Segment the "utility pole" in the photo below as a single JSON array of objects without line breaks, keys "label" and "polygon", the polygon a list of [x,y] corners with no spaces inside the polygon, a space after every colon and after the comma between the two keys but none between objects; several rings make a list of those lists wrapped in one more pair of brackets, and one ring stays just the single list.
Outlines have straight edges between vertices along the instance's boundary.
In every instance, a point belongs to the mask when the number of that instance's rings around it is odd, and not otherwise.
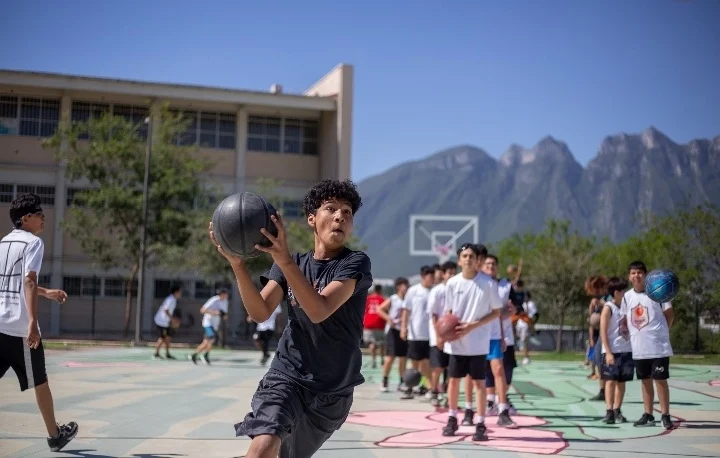
[{"label": "utility pole", "polygon": [[140,346],[142,338],[142,315],[143,297],[145,278],[146,245],[148,210],[148,204],[149,182],[151,161],[152,131],[152,113],[144,120],[148,127],[147,132],[144,178],[143,184],[142,217],[140,239],[140,251],[138,277],[138,288],[136,300],[135,332],[134,345]]}]

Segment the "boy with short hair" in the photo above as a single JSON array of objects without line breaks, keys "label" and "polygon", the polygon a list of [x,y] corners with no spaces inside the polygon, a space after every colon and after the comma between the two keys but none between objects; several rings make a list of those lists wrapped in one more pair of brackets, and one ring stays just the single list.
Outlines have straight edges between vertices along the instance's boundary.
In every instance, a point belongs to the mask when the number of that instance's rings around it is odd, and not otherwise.
[{"label": "boy with short hair", "polygon": [[398,371],[400,379],[398,386],[398,391],[404,391],[406,387],[404,385],[403,378],[406,367],[408,346],[407,341],[400,338],[400,332],[402,308],[403,302],[409,287],[409,281],[403,277],[397,277],[394,283],[395,289],[395,293],[383,302],[378,310],[378,314],[386,320],[386,354],[383,366],[383,376],[382,380],[381,391],[385,392],[389,392],[388,383],[389,375],[395,358],[398,358]]},{"label": "boy with short hair", "polygon": [[643,261],[634,261],[629,266],[629,281],[632,287],[623,295],[622,309],[627,319],[636,374],[642,385],[644,413],[640,419],[634,422],[634,426],[650,426],[655,424],[653,409],[654,396],[653,381],[657,390],[661,413],[661,421],[664,428],[670,431],[674,426],[669,413],[670,398],[668,383],[669,375],[669,359],[673,354],[669,330],[672,325],[674,316],[671,302],[659,304],[649,298],[644,291],[644,285],[647,269]]},{"label": "boy with short hair", "polygon": [[449,380],[447,392],[449,403],[449,414],[448,421],[442,432],[443,436],[453,436],[458,428],[457,418],[460,381],[469,374],[472,378],[477,391],[478,417],[475,433],[471,438],[475,441],[488,441],[484,419],[486,409],[485,370],[486,356],[489,352],[490,338],[490,330],[488,324],[499,317],[502,305],[493,279],[477,270],[477,259],[487,256],[487,250],[483,245],[465,244],[458,249],[458,263],[461,268],[461,273],[448,280],[445,291],[446,313],[455,315],[460,321],[456,329],[456,339],[445,343],[444,351],[450,355],[448,368]]},{"label": "boy with short hair", "polygon": [[363,383],[361,344],[365,302],[372,280],[370,260],[364,252],[350,250],[345,245],[352,233],[354,216],[363,203],[353,182],[327,179],[318,183],[310,189],[303,199],[303,209],[314,235],[314,248],[306,253],[291,255],[288,249],[286,230],[279,215],[270,216],[279,231],[275,237],[263,228],[261,232],[272,245],[255,247],[273,256],[274,265],[261,279],[264,288],[258,291],[243,259],[226,253],[216,241],[210,224],[210,237],[220,253],[230,261],[245,308],[256,323],[264,322],[285,297],[288,304],[288,320],[269,370],[260,382],[251,402],[252,411],[235,427],[237,436],[248,436],[253,440],[245,456],[249,458],[269,458],[310,457],[344,424],[352,404],[354,387]]},{"label": "boy with short hair", "polygon": [[628,281],[613,276],[608,282],[608,294],[613,300],[605,303],[601,313],[600,332],[602,358],[601,367],[601,376],[604,383],[604,394],[607,410],[603,422],[607,424],[624,423],[626,419],[621,412],[622,403],[624,398],[626,382],[633,380],[634,368],[630,338],[626,319],[621,307],[624,294],[628,287]]},{"label": "boy with short hair", "polygon": [[37,280],[41,268],[44,251],[43,241],[37,235],[43,231],[45,218],[39,197],[34,194],[23,194],[11,202],[9,214],[15,228],[0,241],[0,265],[5,267],[0,274],[0,379],[12,367],[19,381],[21,391],[34,388],[36,400],[48,433],[47,443],[51,451],[58,452],[77,435],[78,425],[74,422],[62,425],[56,423],[53,400],[45,367],[45,358],[38,321],[38,294],[62,302],[66,296],[63,291],[46,289],[39,286]]},{"label": "boy with short hair", "polygon": [[[431,377],[429,362],[430,350],[429,316],[427,312],[427,305],[430,289],[434,285],[435,271],[431,266],[422,266],[420,270],[421,281],[409,288],[402,306],[401,325],[401,338],[408,341],[408,357],[411,361],[412,368],[418,370],[428,382]],[[417,394],[424,395],[427,390],[423,383],[416,388]],[[403,399],[408,399],[412,397],[412,393],[407,392]]]},{"label": "boy with short hair", "polygon": [[218,333],[222,320],[227,318],[229,291],[225,288],[220,288],[215,296],[208,299],[201,308],[199,312],[203,314],[202,324],[204,335],[203,341],[189,358],[196,365],[200,353],[205,353],[199,357],[206,365],[210,364],[209,352],[211,351],[213,346],[218,341]]},{"label": "boy with short hair", "polygon": [[453,261],[447,261],[441,267],[443,273],[441,278],[441,282],[432,288],[429,295],[427,305],[427,311],[430,318],[429,325],[429,332],[431,377],[430,381],[431,389],[431,396],[430,401],[433,406],[440,406],[440,377],[447,368],[449,360],[449,355],[444,352],[444,341],[437,336],[436,324],[438,319],[444,314],[445,304],[445,285],[448,280],[456,274],[457,266]]}]

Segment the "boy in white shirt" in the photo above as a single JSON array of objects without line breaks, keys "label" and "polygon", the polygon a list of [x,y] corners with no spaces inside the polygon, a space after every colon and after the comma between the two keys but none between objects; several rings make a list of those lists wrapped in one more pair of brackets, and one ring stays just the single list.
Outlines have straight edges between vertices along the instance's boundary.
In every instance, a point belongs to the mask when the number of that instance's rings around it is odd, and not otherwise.
[{"label": "boy in white shirt", "polygon": [[430,317],[429,325],[430,341],[430,347],[431,385],[431,404],[437,407],[440,403],[440,377],[447,368],[449,361],[449,355],[444,352],[444,342],[437,337],[436,324],[437,320],[444,314],[445,304],[445,285],[448,280],[456,274],[457,264],[451,261],[447,261],[441,267],[442,274],[440,283],[433,287],[429,295],[427,306],[427,311]]},{"label": "boy in white shirt", "polygon": [[158,332],[158,339],[156,343],[153,359],[161,359],[159,352],[161,347],[164,346],[166,350],[166,359],[177,359],[169,353],[171,339],[174,334],[171,322],[173,319],[175,310],[177,306],[177,300],[181,297],[182,291],[179,286],[174,286],[171,291],[171,294],[166,297],[161,304],[154,317],[154,322]]},{"label": "boy in white shirt", "polygon": [[668,384],[669,374],[669,357],[673,355],[669,332],[674,316],[671,303],[658,303],[649,298],[644,291],[644,283],[647,270],[644,262],[636,261],[629,265],[629,281],[633,288],[625,292],[622,303],[622,309],[627,318],[627,324],[629,328],[633,359],[637,378],[641,380],[644,409],[644,414],[633,426],[650,426],[656,423],[652,414],[654,398],[653,379],[657,390],[663,428],[670,430],[674,427],[669,412],[670,397]]},{"label": "boy in white shirt", "polygon": [[4,270],[0,271],[0,379],[11,367],[17,376],[21,390],[34,389],[37,404],[48,432],[47,442],[51,451],[58,452],[77,435],[78,425],[74,422],[62,425],[56,423],[53,400],[45,367],[45,358],[38,321],[38,294],[62,302],[66,296],[63,291],[46,289],[39,286],[37,282],[42,263],[44,248],[43,241],[37,235],[43,231],[45,218],[39,197],[34,194],[23,194],[12,201],[10,207],[10,218],[15,228],[0,241],[0,264]]},{"label": "boy in white shirt", "polygon": [[[411,286],[408,290],[402,305],[401,326],[400,337],[408,342],[408,352],[407,356],[411,361],[412,368],[417,370],[429,381],[431,377],[429,362],[430,349],[429,318],[427,311],[427,305],[430,289],[434,285],[435,269],[429,266],[422,266],[420,270],[421,280],[418,284]],[[422,395],[426,393],[426,389],[421,383],[416,390],[418,394]],[[410,398],[412,393],[406,393],[405,398]]]},{"label": "boy in white shirt", "polygon": [[465,244],[458,249],[458,264],[462,272],[447,281],[445,291],[446,313],[455,315],[460,320],[456,330],[456,339],[445,343],[444,350],[450,355],[449,359],[448,374],[450,378],[448,385],[449,414],[448,422],[442,432],[443,436],[453,436],[458,428],[457,418],[460,380],[470,375],[478,392],[477,399],[479,415],[472,441],[484,441],[488,440],[484,423],[486,391],[485,386],[485,364],[490,345],[490,330],[488,324],[499,317],[502,306],[494,280],[488,276],[477,271],[477,259],[487,257],[487,250],[483,245]]},{"label": "boy in white shirt", "polygon": [[613,277],[608,280],[608,294],[614,299],[605,303],[601,313],[600,332],[602,358],[601,365],[601,377],[605,384],[604,389],[606,406],[607,410],[603,422],[607,424],[624,423],[626,420],[621,411],[622,404],[625,393],[625,383],[633,380],[634,368],[629,332],[626,319],[621,307],[624,294],[628,287],[628,282],[617,277]]},{"label": "boy in white shirt", "polygon": [[383,366],[383,375],[381,391],[388,392],[389,375],[395,358],[398,358],[398,372],[400,380],[398,387],[398,391],[404,391],[405,387],[403,382],[403,378],[406,368],[408,345],[406,340],[401,339],[400,334],[402,307],[405,296],[409,288],[409,281],[403,277],[397,277],[394,283],[395,289],[395,293],[383,302],[378,310],[378,314],[386,320],[386,354]]},{"label": "boy in white shirt", "polygon": [[200,310],[203,315],[202,324],[204,331],[204,339],[189,358],[195,364],[197,364],[198,355],[203,352],[201,359],[206,365],[210,365],[209,353],[218,339],[218,332],[222,320],[226,319],[228,311],[228,302],[229,294],[228,289],[222,288],[218,290],[216,295],[207,300]]},{"label": "boy in white shirt", "polygon": [[282,311],[281,305],[279,304],[267,320],[257,324],[256,331],[253,337],[258,348],[262,353],[260,364],[264,366],[270,357],[270,354],[268,350],[270,341],[275,334],[276,328],[276,321],[277,317]]}]

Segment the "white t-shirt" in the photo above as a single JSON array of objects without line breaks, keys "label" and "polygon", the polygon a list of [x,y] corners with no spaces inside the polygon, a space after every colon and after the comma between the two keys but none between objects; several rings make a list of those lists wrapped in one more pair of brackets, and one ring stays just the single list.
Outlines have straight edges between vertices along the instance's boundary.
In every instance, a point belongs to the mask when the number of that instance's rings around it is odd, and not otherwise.
[{"label": "white t-shirt", "polygon": [[415,284],[408,289],[402,305],[403,309],[409,310],[407,339],[410,341],[429,341],[429,316],[427,312],[427,305],[430,289],[425,287],[421,284]]},{"label": "white t-shirt", "polygon": [[507,317],[507,318],[503,319],[503,325],[504,337],[506,346],[515,346],[515,339],[514,330],[511,318]]},{"label": "white t-shirt", "polygon": [[171,294],[165,298],[162,303],[155,315],[154,320],[155,324],[161,327],[170,327],[170,317],[164,312],[167,311],[171,315],[172,315],[177,305],[177,301],[176,297],[172,294]]},{"label": "white t-shirt", "polygon": [[[499,296],[502,304],[506,306],[508,302],[512,284],[509,280],[503,278],[496,282]],[[502,319],[499,318],[491,323],[491,329],[490,340],[500,340],[503,336],[501,330],[501,323]],[[506,345],[507,343],[507,327],[503,326],[503,330],[505,334]],[[514,344],[514,337],[513,342]]]},{"label": "white t-shirt", "polygon": [[228,299],[222,300],[219,295],[215,295],[207,300],[203,306],[207,311],[203,314],[202,325],[203,328],[210,326],[217,331],[219,328],[221,321],[221,317],[212,315],[206,312],[209,311],[223,311],[226,315],[228,312]]},{"label": "white t-shirt", "polygon": [[[445,294],[446,310],[457,316],[462,324],[479,320],[493,311],[502,307],[496,283],[492,278],[482,273],[478,273],[474,279],[466,279],[460,273],[447,281]],[[490,333],[490,324],[475,329],[456,341],[445,343],[444,350],[447,354],[468,356],[487,355],[489,351]]]},{"label": "white t-shirt", "polygon": [[274,332],[276,325],[276,320],[277,316],[281,313],[282,309],[281,310],[281,305],[278,305],[267,320],[261,323],[257,323],[256,331],[260,332],[261,331],[267,331],[269,330]]},{"label": "white t-shirt", "polygon": [[445,307],[445,284],[441,283],[433,287],[430,291],[427,303],[427,311],[429,319],[429,342],[431,347],[437,346],[437,337],[433,321],[431,316],[435,315],[439,318],[443,315]]},{"label": "white t-shirt", "polygon": [[[621,309],[614,302],[610,301],[604,305],[612,311],[607,331],[610,348],[613,354],[630,352],[632,351],[629,332],[626,322],[626,318]],[[607,352],[605,346],[601,343],[601,351],[603,354]]]},{"label": "white t-shirt", "polygon": [[0,273],[0,333],[17,337],[26,337],[28,333],[29,319],[25,295],[25,278],[31,272],[35,272],[38,278],[41,267],[44,250],[44,243],[40,238],[27,231],[15,229],[0,241],[0,268],[4,269]]},{"label": "white t-shirt", "polygon": [[385,330],[387,332],[391,329],[395,329],[399,330],[400,328],[401,313],[403,308],[403,303],[404,299],[399,297],[396,293],[390,296],[390,306],[388,311],[388,315],[391,319],[393,323],[387,322]]},{"label": "white t-shirt", "polygon": [[625,293],[621,307],[622,313],[627,317],[632,349],[633,359],[650,359],[668,357],[673,355],[668,324],[663,312],[673,307],[671,303],[658,303],[650,299],[644,292],[639,293],[631,289]]},{"label": "white t-shirt", "polygon": [[[536,304],[532,301],[527,301],[523,303],[523,307],[524,311],[528,314],[528,317],[533,318],[537,313],[537,309]],[[525,330],[529,329],[529,325],[523,320],[518,320],[516,324],[517,331]]]}]

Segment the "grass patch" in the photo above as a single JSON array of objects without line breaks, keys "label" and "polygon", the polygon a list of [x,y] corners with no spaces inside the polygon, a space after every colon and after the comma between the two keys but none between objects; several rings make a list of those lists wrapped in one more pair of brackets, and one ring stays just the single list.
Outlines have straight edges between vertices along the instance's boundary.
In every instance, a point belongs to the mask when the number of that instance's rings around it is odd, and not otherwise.
[{"label": "grass patch", "polygon": [[[576,352],[531,352],[531,360],[536,361],[554,361],[583,363],[585,358],[584,353]],[[701,354],[697,355],[678,355],[672,356],[670,360],[672,364],[710,365],[720,365],[720,354]],[[520,353],[517,357],[520,358]]]}]

